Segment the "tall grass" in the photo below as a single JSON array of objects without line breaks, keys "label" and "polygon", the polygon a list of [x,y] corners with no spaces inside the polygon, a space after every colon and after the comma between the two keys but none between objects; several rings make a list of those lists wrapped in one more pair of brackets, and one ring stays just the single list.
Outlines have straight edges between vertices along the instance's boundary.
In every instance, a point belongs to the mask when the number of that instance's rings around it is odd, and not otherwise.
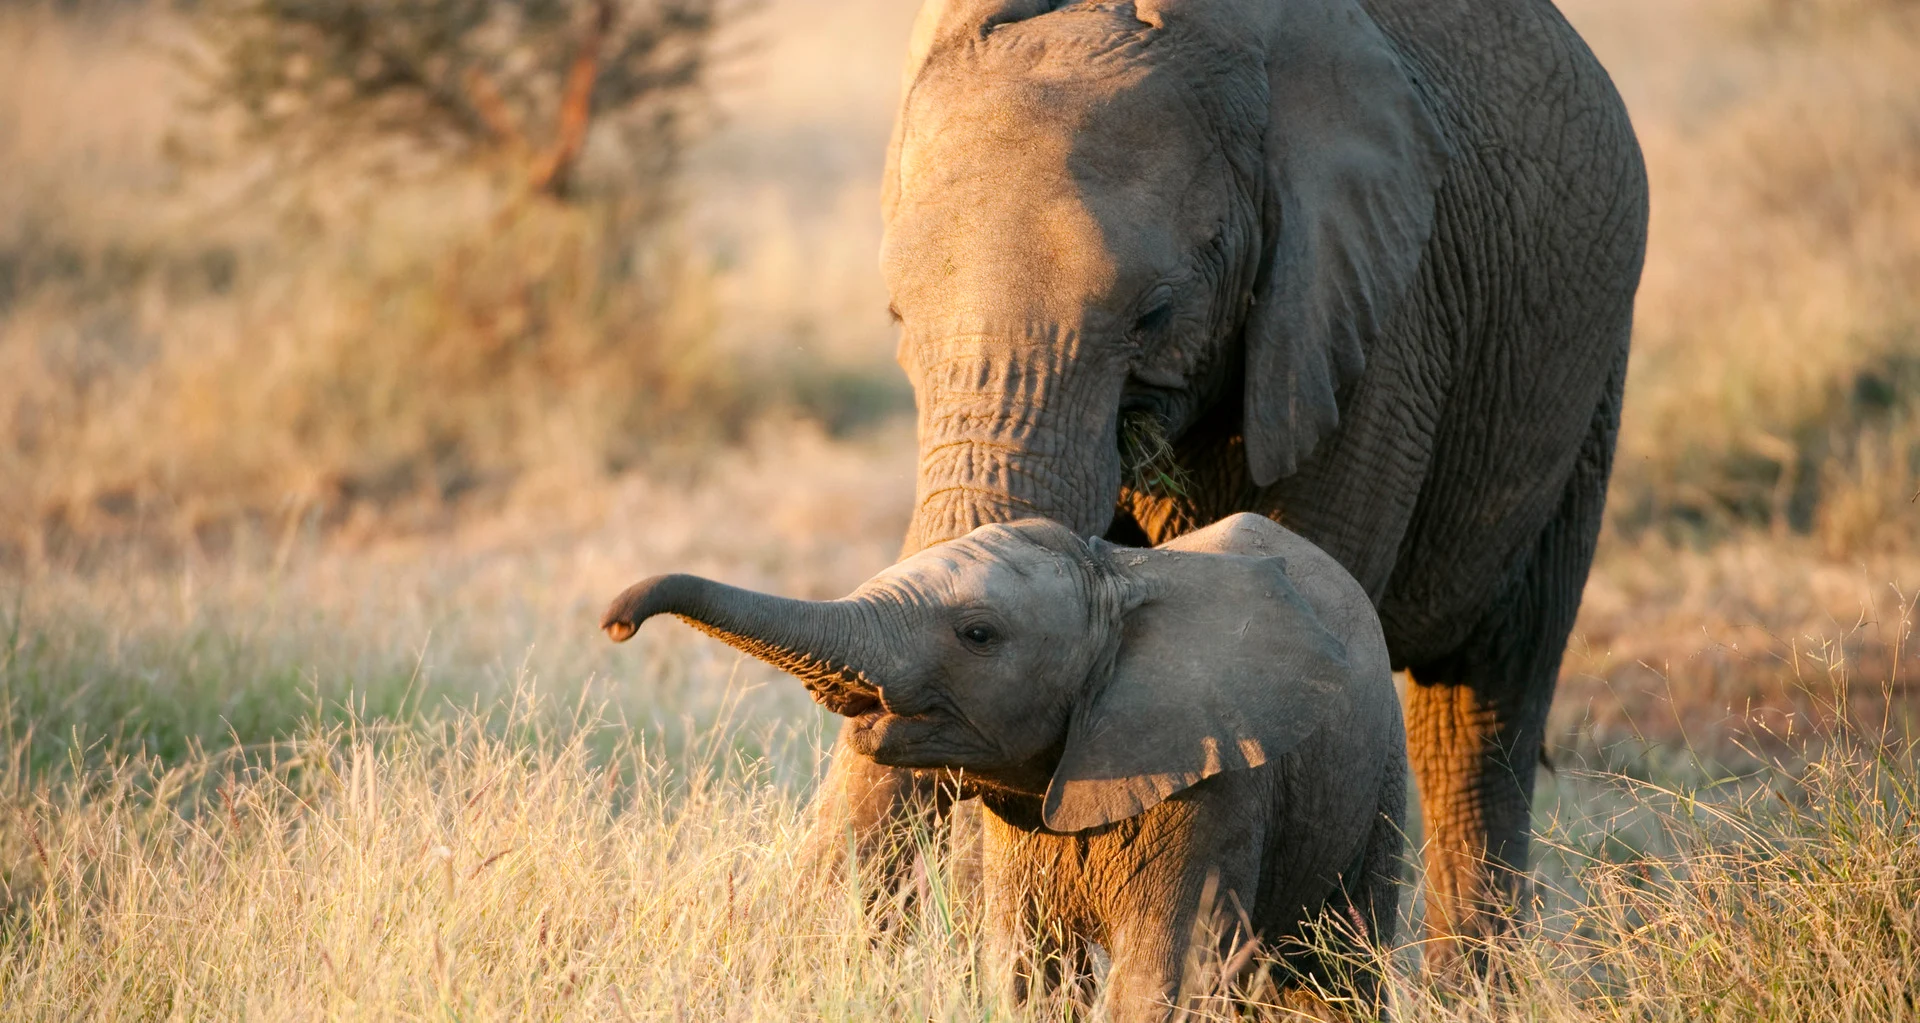
[{"label": "tall grass", "polygon": [[[772,758],[738,755],[740,722],[723,718],[672,756],[592,708],[551,715],[533,701],[513,700],[430,724],[316,723],[284,741],[166,759],[113,752],[73,769],[33,770],[17,748],[0,767],[0,1005],[10,1017],[379,1018],[611,1017],[745,1020],[1063,1018],[1062,1003],[1005,1004],[970,901],[955,897],[948,854],[929,843],[919,882],[875,903],[861,884],[806,874],[800,787],[778,783],[769,765],[784,757],[810,761],[817,747],[776,726],[747,743]],[[1861,746],[1843,733],[1745,776],[1652,783],[1570,771],[1558,782],[1590,818],[1546,834],[1569,871],[1518,939],[1492,948],[1492,980],[1463,992],[1432,988],[1417,971],[1413,944],[1376,965],[1390,972],[1397,1018],[1409,1020],[1879,1020],[1911,1017],[1920,986],[1920,778],[1911,741]],[[1234,1018],[1218,1000],[1197,1018]]]},{"label": "tall grass", "polygon": [[[276,741],[309,724],[317,706],[323,723],[340,723],[350,712],[371,720],[410,721],[501,701],[529,685],[568,708],[583,699],[657,733],[685,718],[710,722],[729,678],[754,690],[746,705],[755,720],[819,720],[802,690],[786,678],[686,630],[663,625],[616,649],[594,628],[605,602],[638,578],[666,571],[695,570],[738,584],[814,598],[837,597],[892,560],[912,497],[886,485],[910,470],[910,449],[892,436],[857,445],[789,424],[706,461],[697,474],[636,476],[585,499],[566,485],[551,493],[528,487],[501,512],[425,539],[398,536],[344,550],[337,532],[296,519],[272,530],[238,532],[226,550],[153,561],[123,556],[0,576],[0,712],[34,764],[59,766],[105,738],[123,755],[143,754],[169,761],[201,748]],[[808,466],[804,479],[787,474],[793,465]]]},{"label": "tall grass", "polygon": [[1638,781],[1612,773],[1569,772],[1558,782],[1581,810],[1546,827],[1542,841],[1568,868],[1559,888],[1544,893],[1539,921],[1521,940],[1489,945],[1490,980],[1463,994],[1406,981],[1399,990],[1406,1019],[1852,1021],[1911,1018],[1920,1004],[1920,771],[1913,741],[1861,742],[1842,728],[1740,776]]},{"label": "tall grass", "polygon": [[766,784],[761,769],[702,747],[674,768],[626,737],[606,760],[589,755],[591,734],[614,724],[585,717],[563,733],[505,742],[483,718],[459,718],[439,728],[395,731],[357,725],[318,731],[267,748],[170,764],[132,757],[56,782],[13,773],[6,782],[12,818],[5,825],[7,914],[1,956],[8,1016],[350,1018],[595,1015],[619,1018],[862,1018],[879,1011],[963,1019],[978,993],[929,981],[925,965],[955,969],[969,938],[928,926],[889,935],[893,956],[878,955],[857,894],[797,895],[795,794]]},{"label": "tall grass", "polygon": [[[12,1017],[341,1018],[583,1016],[709,1019],[1060,1019],[1061,1003],[1008,1006],[946,849],[928,841],[929,865],[901,903],[801,873],[801,836],[828,723],[794,683],[668,622],[616,649],[593,633],[599,603],[637,575],[679,566],[797,594],[836,594],[890,558],[907,502],[864,508],[848,497],[909,468],[826,441],[769,437],[687,490],[633,481],[585,523],[551,523],[537,504],[519,521],[475,523],[431,542],[391,540],[352,554],[307,537],[283,551],[18,578],[0,632],[0,1012]],[[1914,992],[1920,756],[1894,710],[1893,685],[1849,684],[1849,661],[1827,649],[1768,670],[1807,713],[1756,719],[1741,737],[1690,715],[1696,699],[1675,688],[1667,705],[1623,700],[1629,731],[1558,748],[1539,796],[1536,922],[1490,953],[1498,966],[1489,986],[1444,995],[1419,974],[1416,931],[1383,963],[1402,1020],[1897,1019]],[[765,471],[794,463],[815,467],[804,487]],[[1196,1019],[1233,1018],[1216,997]]]}]

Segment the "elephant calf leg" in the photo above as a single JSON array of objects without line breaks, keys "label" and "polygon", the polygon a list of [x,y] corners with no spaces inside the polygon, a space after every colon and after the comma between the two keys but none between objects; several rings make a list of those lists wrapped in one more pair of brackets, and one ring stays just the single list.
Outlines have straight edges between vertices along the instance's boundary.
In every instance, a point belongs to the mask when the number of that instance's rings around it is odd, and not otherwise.
[{"label": "elephant calf leg", "polygon": [[1362,1010],[1375,1016],[1383,1014],[1387,960],[1395,946],[1405,852],[1405,779],[1407,763],[1397,756],[1388,767],[1391,774],[1360,862],[1342,878],[1345,898],[1335,905],[1356,940],[1351,960],[1332,964],[1321,972],[1329,979],[1348,981]]}]

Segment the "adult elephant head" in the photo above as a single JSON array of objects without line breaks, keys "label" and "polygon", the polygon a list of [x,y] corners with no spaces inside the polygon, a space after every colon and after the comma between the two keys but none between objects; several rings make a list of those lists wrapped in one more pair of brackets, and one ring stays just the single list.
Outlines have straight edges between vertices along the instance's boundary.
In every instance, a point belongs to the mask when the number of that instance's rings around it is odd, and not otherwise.
[{"label": "adult elephant head", "polygon": [[1363,370],[1367,347],[1408,289],[1429,233],[1446,147],[1420,91],[1378,27],[1353,0],[1143,0],[1061,6],[1053,0],[953,0],[924,7],[910,44],[902,107],[885,174],[883,267],[901,329],[899,359],[916,388],[920,443],[917,509],[905,546],[911,552],[986,523],[1042,515],[1089,535],[1108,529],[1123,481],[1122,416],[1149,416],[1160,434],[1177,437],[1211,407],[1238,400],[1251,480],[1261,486],[1293,473],[1339,423],[1341,389]]}]

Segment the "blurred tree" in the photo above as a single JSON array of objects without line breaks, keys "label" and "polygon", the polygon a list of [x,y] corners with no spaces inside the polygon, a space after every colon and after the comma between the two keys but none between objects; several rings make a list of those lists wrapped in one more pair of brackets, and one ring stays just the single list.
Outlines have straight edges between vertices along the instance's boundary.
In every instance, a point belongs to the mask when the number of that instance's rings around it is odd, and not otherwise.
[{"label": "blurred tree", "polygon": [[352,160],[359,170],[398,172],[461,165],[504,171],[517,194],[568,198],[591,133],[620,148],[619,165],[638,182],[669,177],[687,143],[687,129],[710,54],[718,0],[204,0],[193,7],[205,46],[196,62],[206,107],[239,113],[242,138],[271,154],[278,169],[330,167]]}]

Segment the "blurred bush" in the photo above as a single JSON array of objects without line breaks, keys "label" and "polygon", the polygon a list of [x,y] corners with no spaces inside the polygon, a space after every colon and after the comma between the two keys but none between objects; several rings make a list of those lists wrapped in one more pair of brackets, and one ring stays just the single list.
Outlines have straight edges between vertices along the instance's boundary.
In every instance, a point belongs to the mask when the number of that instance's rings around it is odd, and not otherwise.
[{"label": "blurred bush", "polygon": [[1648,160],[1654,200],[1649,257],[1640,296],[1626,407],[1612,492],[1610,523],[1622,535],[1704,546],[1744,532],[1781,539],[1802,537],[1832,558],[1911,549],[1920,531],[1920,299],[1920,8],[1913,0],[1731,0],[1688,11],[1669,63],[1623,81]]},{"label": "blurred bush", "polygon": [[[882,349],[890,340],[870,270],[872,198],[856,187],[838,193],[854,213],[820,218],[820,231],[777,233],[785,205],[819,214],[827,188],[789,167],[820,159],[820,136],[865,140],[836,91],[892,82],[895,40],[862,37],[857,60],[885,64],[886,74],[786,90],[786,104],[755,112],[777,142],[735,159],[781,164],[783,191],[742,175],[700,181],[708,205],[739,209],[734,239],[682,217],[679,170],[714,115],[705,93],[727,12],[712,0],[393,0],[198,0],[173,11],[136,0],[0,5],[0,564],[94,537],[156,534],[205,545],[244,523],[434,524],[544,477],[548,494],[737,436],[756,416],[800,416],[842,433],[900,411],[909,399]],[[1609,517],[1612,538],[1706,547],[1740,536],[1786,541],[1837,559],[1912,549],[1920,533],[1920,7],[1914,0],[1707,0],[1689,5],[1566,0],[1625,92],[1650,165],[1653,219]],[[849,326],[870,305],[874,328]]]},{"label": "blurred bush", "polygon": [[438,525],[460,509],[487,506],[537,475],[550,492],[735,437],[758,415],[797,415],[849,430],[899,409],[896,392],[855,372],[796,367],[715,346],[712,273],[684,233],[677,176],[689,147],[714,118],[702,86],[714,59],[718,0],[400,0],[203,0],[178,14],[147,7],[0,10],[0,175],[11,179],[0,214],[0,564],[121,538],[168,547],[218,546],[237,529],[278,531],[296,522],[379,528]]},{"label": "blurred bush", "polygon": [[656,185],[673,172],[685,148],[687,126],[708,65],[718,0],[282,0],[206,0],[194,10],[202,45],[190,60],[208,109],[232,108],[241,115],[244,137],[267,151],[277,174],[351,171],[361,178],[454,162],[492,166],[532,194],[568,196],[591,131],[617,144],[626,187]]}]

